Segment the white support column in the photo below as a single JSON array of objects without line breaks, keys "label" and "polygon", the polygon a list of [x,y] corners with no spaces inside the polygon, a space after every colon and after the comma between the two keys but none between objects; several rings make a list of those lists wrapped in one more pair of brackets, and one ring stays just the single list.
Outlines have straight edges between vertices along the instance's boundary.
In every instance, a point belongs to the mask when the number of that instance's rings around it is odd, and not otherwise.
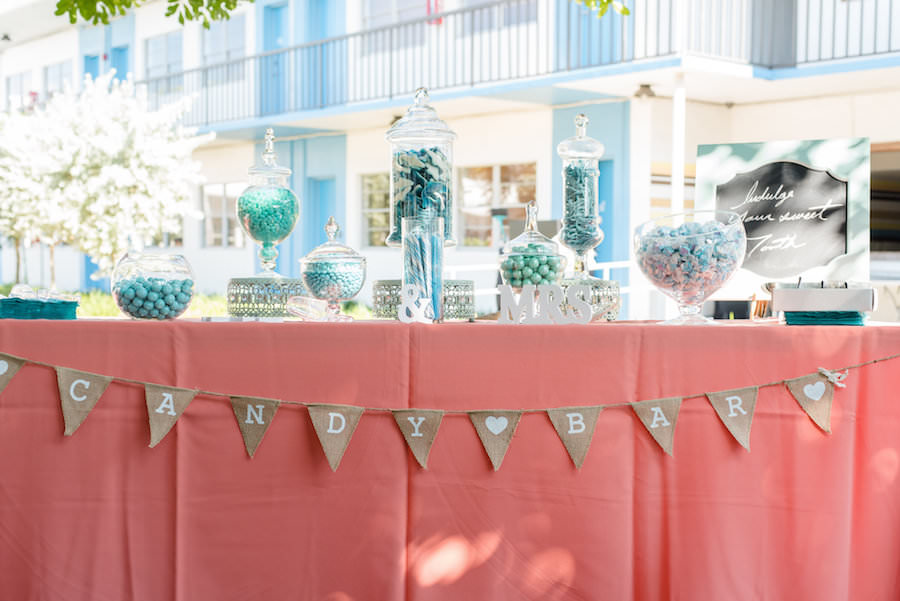
[{"label": "white support column", "polygon": [[684,207],[685,143],[686,117],[686,93],[683,72],[676,75],[672,104],[672,159],[671,164],[672,212],[682,212]]},{"label": "white support column", "polygon": [[[652,116],[651,99],[644,97],[636,97],[631,100],[630,109],[630,123],[629,162],[630,166],[629,183],[630,196],[628,234],[636,227],[650,218],[652,127]],[[650,294],[647,281],[636,266],[633,245],[629,244],[629,255],[632,265],[629,276],[629,319],[647,319],[650,315]]]}]

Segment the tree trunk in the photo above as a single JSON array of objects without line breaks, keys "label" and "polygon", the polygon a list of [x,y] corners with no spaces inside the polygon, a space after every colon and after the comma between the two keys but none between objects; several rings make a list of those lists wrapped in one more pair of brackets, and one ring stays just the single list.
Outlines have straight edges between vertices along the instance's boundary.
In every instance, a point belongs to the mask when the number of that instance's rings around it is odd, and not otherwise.
[{"label": "tree trunk", "polygon": [[14,239],[15,245],[16,266],[15,273],[15,284],[21,283],[21,262],[22,264],[21,240],[18,238]]},{"label": "tree trunk", "polygon": [[50,286],[51,290],[56,290],[55,268],[55,249],[56,243],[49,245],[49,258],[50,262],[49,266],[50,270]]}]

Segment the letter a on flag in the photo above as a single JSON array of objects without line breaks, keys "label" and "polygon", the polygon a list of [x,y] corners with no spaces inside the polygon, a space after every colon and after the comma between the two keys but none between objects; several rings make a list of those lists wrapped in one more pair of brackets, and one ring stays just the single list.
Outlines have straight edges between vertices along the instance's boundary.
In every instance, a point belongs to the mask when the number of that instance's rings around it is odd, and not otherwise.
[{"label": "letter a on flag", "polygon": [[145,384],[145,393],[150,430],[151,434],[149,447],[154,447],[166,436],[197,393],[191,390],[149,384]]},{"label": "letter a on flag", "polygon": [[632,405],[633,410],[653,438],[667,454],[672,455],[674,442],[675,428],[682,399],[677,398],[662,399],[639,402]]}]

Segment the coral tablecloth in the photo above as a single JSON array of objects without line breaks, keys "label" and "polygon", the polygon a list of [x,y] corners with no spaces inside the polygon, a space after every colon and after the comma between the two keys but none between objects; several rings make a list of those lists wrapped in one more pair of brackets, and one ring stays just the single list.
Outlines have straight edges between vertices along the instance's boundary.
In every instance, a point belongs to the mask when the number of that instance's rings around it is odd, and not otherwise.
[{"label": "coral tablecloth", "polygon": [[[252,461],[248,458],[230,404],[224,399],[198,395],[161,445],[150,450],[144,391],[134,384],[113,383],[76,435],[65,439],[54,371],[27,364],[0,395],[0,601],[179,601],[608,600],[827,600],[900,599],[900,359],[853,370],[833,403],[831,436],[819,431],[781,385],[760,389],[749,454],[733,439],[704,398],[687,398],[681,406],[672,458],[661,451],[628,407],[603,410],[583,469],[576,471],[545,413],[524,414],[500,472],[494,472],[467,416],[447,415],[434,443],[427,471],[418,468],[389,412],[365,413],[336,474],[331,472],[304,407],[283,405]],[[0,351],[58,365],[163,384],[288,400],[399,408],[517,409],[625,402],[740,388],[900,353],[900,327],[794,328],[745,324],[685,328],[626,323],[583,326],[502,326],[491,324],[402,325],[397,323],[279,324],[0,321]]]}]

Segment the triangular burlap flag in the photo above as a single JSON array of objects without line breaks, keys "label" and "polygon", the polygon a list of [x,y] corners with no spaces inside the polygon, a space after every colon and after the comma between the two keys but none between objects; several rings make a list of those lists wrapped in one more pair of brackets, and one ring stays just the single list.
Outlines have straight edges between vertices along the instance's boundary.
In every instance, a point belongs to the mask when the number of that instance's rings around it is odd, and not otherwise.
[{"label": "triangular burlap flag", "polygon": [[587,406],[583,407],[575,407],[548,409],[547,413],[556,431],[568,452],[576,468],[580,469],[590,447],[598,416],[604,407],[598,406]]},{"label": "triangular burlap flag", "polygon": [[310,417],[332,471],[336,471],[347,448],[365,408],[355,406],[323,404],[324,405],[309,405],[309,411]]},{"label": "triangular burlap flag", "polygon": [[499,470],[521,417],[523,411],[470,411],[468,414],[487,453],[495,471]]},{"label": "triangular burlap flag", "polygon": [[263,437],[273,421],[280,403],[276,400],[247,397],[231,397],[232,407],[243,438],[248,455],[252,458],[261,442]]},{"label": "triangular burlap flag", "polygon": [[738,389],[707,393],[708,399],[726,428],[741,445],[748,451],[750,450],[750,435],[758,393],[758,387],[754,386]]},{"label": "triangular burlap flag", "polygon": [[789,390],[798,403],[819,428],[828,433],[831,433],[830,422],[830,416],[834,390],[833,384],[821,374],[810,374],[810,375],[791,380],[785,382]]},{"label": "triangular burlap flag", "polygon": [[150,430],[151,434],[149,447],[154,447],[166,436],[192,400],[196,394],[196,391],[150,384],[145,384],[145,392]]},{"label": "triangular burlap flag", "polygon": [[77,430],[87,417],[105,391],[112,379],[109,377],[65,368],[56,367],[61,404],[65,425],[64,435],[70,436]]},{"label": "triangular burlap flag", "polygon": [[392,414],[408,445],[414,456],[421,467],[427,469],[427,460],[433,443],[441,423],[444,412],[439,410],[414,410],[393,410]]},{"label": "triangular burlap flag", "polygon": [[655,400],[638,402],[631,405],[634,411],[654,439],[668,455],[672,455],[675,429],[682,399],[677,397]]},{"label": "triangular burlap flag", "polygon": [[24,360],[4,354],[0,354],[0,393],[4,390],[6,386],[12,379],[24,363]]}]

